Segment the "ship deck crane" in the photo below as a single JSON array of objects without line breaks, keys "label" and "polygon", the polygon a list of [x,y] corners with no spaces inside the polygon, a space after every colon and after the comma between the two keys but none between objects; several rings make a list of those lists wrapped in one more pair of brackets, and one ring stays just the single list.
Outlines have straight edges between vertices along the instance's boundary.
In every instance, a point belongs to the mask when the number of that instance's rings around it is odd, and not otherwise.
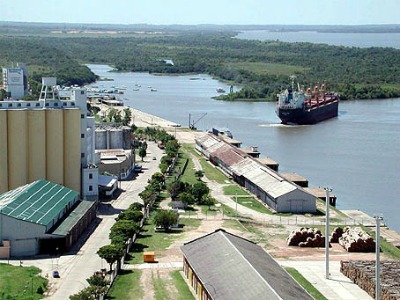
[{"label": "ship deck crane", "polygon": [[195,126],[197,123],[207,115],[207,113],[203,113],[197,120],[191,120],[191,116],[193,115],[189,114],[189,128],[193,130],[196,130],[197,128]]}]

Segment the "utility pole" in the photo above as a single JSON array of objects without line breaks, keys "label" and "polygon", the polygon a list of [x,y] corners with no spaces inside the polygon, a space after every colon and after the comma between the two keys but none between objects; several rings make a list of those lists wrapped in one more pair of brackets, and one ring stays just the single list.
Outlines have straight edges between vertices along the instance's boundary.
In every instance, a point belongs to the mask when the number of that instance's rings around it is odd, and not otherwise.
[{"label": "utility pole", "polygon": [[236,221],[238,218],[238,212],[237,208],[238,202],[237,191],[235,195],[236,205]]},{"label": "utility pole", "polygon": [[333,190],[327,187],[325,188],[326,194],[326,214],[325,241],[325,255],[326,273],[325,278],[328,279],[329,279],[329,236],[330,232],[329,227],[329,212],[330,196],[330,192]]}]

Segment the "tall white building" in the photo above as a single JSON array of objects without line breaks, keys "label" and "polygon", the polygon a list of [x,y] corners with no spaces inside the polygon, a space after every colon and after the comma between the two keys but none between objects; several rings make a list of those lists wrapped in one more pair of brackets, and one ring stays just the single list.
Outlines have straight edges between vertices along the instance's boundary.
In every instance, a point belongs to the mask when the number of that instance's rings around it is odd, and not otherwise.
[{"label": "tall white building", "polygon": [[18,100],[28,94],[28,75],[27,68],[24,64],[16,67],[10,68],[3,68],[3,85],[7,93],[7,97]]}]

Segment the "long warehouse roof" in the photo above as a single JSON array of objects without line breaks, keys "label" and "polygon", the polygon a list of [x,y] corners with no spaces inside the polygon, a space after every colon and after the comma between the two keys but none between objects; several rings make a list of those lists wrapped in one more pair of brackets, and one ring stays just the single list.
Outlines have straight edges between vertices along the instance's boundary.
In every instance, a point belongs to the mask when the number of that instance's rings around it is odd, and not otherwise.
[{"label": "long warehouse roof", "polygon": [[58,216],[60,212],[71,203],[72,205],[77,198],[78,193],[55,183],[54,183],[42,179],[20,187],[0,195],[0,214],[7,215],[22,220],[47,226],[50,222]]}]

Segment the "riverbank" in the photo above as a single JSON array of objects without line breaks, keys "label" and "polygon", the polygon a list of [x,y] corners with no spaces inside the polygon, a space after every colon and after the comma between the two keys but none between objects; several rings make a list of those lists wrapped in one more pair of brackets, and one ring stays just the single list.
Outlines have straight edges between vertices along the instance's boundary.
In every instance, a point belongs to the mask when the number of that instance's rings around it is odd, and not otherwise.
[{"label": "riverbank", "polygon": [[[196,139],[206,134],[206,132],[191,130],[186,127],[182,127],[181,125],[154,115],[129,107],[132,112],[132,122],[138,127],[158,127],[163,129],[172,135],[176,137],[181,144],[194,144]],[[352,220],[353,220],[353,224],[358,224],[369,227],[374,231],[375,229],[375,219],[371,216],[357,209],[348,209],[344,210],[338,210]],[[400,247],[400,234],[397,232],[385,226],[384,220],[382,223],[383,230],[381,230],[381,236],[397,247]],[[122,110],[127,107],[118,107]]]}]

